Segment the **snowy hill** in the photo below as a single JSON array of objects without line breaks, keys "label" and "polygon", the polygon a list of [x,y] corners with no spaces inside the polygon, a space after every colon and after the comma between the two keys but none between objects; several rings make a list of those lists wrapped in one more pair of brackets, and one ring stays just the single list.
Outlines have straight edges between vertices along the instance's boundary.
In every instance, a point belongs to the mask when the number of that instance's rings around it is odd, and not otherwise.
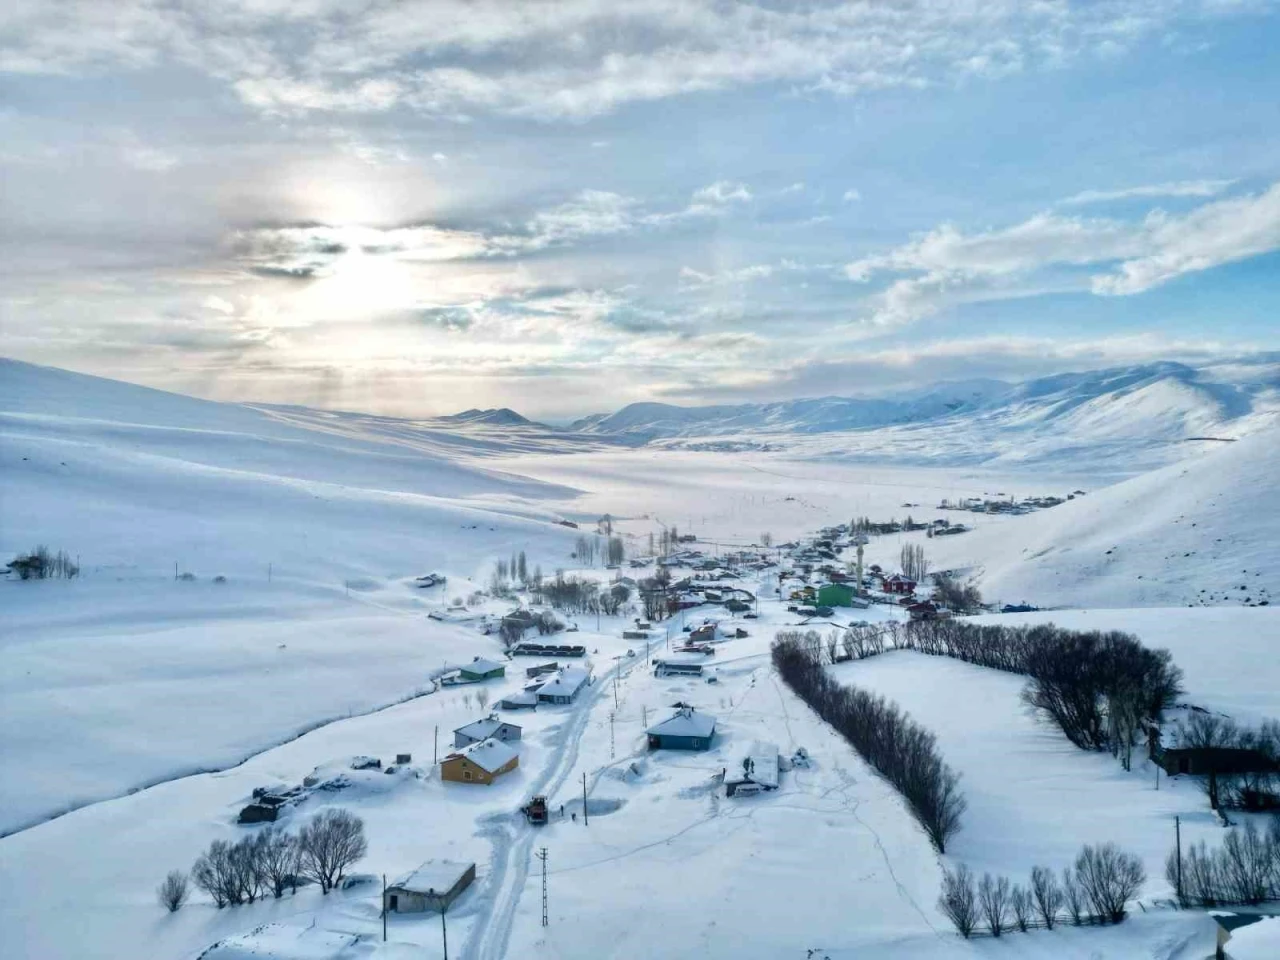
[{"label": "snowy hill", "polygon": [[1012,385],[991,380],[945,385],[884,398],[828,398],[771,403],[687,408],[655,403],[633,404],[611,415],[586,418],[571,426],[581,432],[688,449],[725,450],[782,450],[809,458],[994,465],[1059,462],[1105,469],[1110,475],[1124,475],[1166,464],[1185,455],[1180,442],[1202,435],[1240,437],[1272,420],[1280,409],[1280,360],[1269,355],[1240,361],[1192,366],[1170,362],[1047,377]]},{"label": "snowy hill", "polygon": [[[1270,427],[1236,442],[1217,444],[1202,456],[1148,473],[1050,509],[1020,517],[976,520],[972,534],[929,540],[926,549],[935,568],[973,568],[987,598],[1045,606],[1108,607],[1280,603],[1280,512],[1274,508],[1280,485],[1280,427]],[[887,542],[879,550],[893,549]]]}]

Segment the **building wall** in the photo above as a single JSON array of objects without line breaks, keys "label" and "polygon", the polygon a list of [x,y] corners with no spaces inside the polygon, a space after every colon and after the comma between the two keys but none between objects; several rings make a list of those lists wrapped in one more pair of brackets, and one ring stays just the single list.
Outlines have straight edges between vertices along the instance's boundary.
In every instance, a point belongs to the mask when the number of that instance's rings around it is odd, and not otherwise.
[{"label": "building wall", "polygon": [[[518,755],[502,767],[492,773],[483,769],[464,757],[446,760],[441,763],[441,779],[447,781],[474,784],[490,784],[498,777],[518,767]],[[471,775],[468,780],[467,773]]]},{"label": "building wall", "polygon": [[681,737],[665,735],[649,735],[649,741],[650,749],[706,750],[710,748],[714,735],[714,731],[710,738],[703,738]]}]

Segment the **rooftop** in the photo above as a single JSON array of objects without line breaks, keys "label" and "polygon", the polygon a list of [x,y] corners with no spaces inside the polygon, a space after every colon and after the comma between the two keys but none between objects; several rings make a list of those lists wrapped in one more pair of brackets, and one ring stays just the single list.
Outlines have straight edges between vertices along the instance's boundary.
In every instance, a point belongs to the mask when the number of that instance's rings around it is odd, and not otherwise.
[{"label": "rooftop", "polygon": [[[490,714],[489,716],[469,723],[455,729],[454,733],[460,733],[478,740],[486,739],[499,729],[506,721],[501,720],[496,714]],[[507,723],[507,725],[519,730],[519,725]]]},{"label": "rooftop", "polygon": [[428,860],[415,870],[398,879],[390,886],[419,894],[442,894],[452,889],[468,870],[474,869],[474,864],[443,860]]},{"label": "rooftop", "polygon": [[647,733],[651,735],[683,737],[708,738],[715,732],[716,720],[714,716],[699,712],[691,707],[685,707],[680,709],[671,717],[649,728]]},{"label": "rooftop", "polygon": [[450,754],[446,760],[456,757],[465,757],[477,766],[489,773],[496,772],[517,756],[516,751],[505,743],[492,739],[486,739],[479,742],[471,744]]}]

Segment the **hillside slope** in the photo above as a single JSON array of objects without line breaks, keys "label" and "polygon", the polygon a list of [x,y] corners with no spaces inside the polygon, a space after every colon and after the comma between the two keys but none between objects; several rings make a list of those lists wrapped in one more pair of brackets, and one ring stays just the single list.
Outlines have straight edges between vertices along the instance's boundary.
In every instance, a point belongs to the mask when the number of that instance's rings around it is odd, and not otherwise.
[{"label": "hillside slope", "polygon": [[[1105,607],[1280,603],[1280,514],[1274,504],[1280,489],[1280,427],[1272,426],[1234,443],[1222,444],[1199,458],[1165,467],[1047,510],[1001,521],[978,519],[973,533],[927,541],[926,550],[935,568],[970,568],[976,573],[985,596],[1005,602],[1025,601],[1042,606]],[[886,555],[891,545],[878,543],[876,549]]]}]

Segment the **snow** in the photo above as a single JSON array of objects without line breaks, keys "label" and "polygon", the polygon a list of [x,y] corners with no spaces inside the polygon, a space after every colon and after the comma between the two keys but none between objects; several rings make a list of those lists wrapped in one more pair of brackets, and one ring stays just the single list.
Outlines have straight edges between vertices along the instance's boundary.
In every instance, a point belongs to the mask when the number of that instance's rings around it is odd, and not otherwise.
[{"label": "snow", "polygon": [[418,893],[443,893],[451,890],[475,864],[441,860],[428,860],[411,872],[395,880],[390,886]]},{"label": "snow", "polygon": [[650,727],[647,734],[677,737],[709,738],[715,733],[716,721],[714,717],[692,708],[681,708],[672,716]]},{"label": "snow", "polygon": [[[1280,473],[1280,427],[1269,427],[1230,445],[1225,443],[1195,459],[1175,464],[1026,516],[1002,518],[974,517],[974,532],[928,540],[925,549],[933,568],[970,570],[987,600],[1040,606],[1113,607],[1182,606],[1193,604],[1280,602],[1276,581],[1276,544],[1280,539],[1280,512],[1275,509],[1276,478]],[[867,556],[884,563],[895,557],[901,537],[874,539]],[[925,542],[918,533],[910,540]]]},{"label": "snow", "polygon": [[1235,960],[1273,960],[1280,955],[1280,917],[1270,917],[1234,931],[1228,943],[1229,956]]},{"label": "snow", "polygon": [[[338,778],[342,789],[315,789],[283,813],[286,830],[331,806],[363,817],[370,848],[358,871],[398,877],[431,860],[477,864],[477,880],[448,911],[450,953],[472,960],[526,957],[734,956],[1124,958],[1199,960],[1212,950],[1213,922],[1204,914],[1156,910],[1109,929],[1063,929],[968,943],[955,936],[935,906],[942,865],[956,862],[1023,875],[1034,862],[1061,866],[1082,842],[1115,839],[1148,862],[1147,902],[1160,895],[1170,816],[1181,815],[1189,838],[1218,835],[1194,786],[1124,773],[1110,757],[1083,754],[1021,710],[1018,679],[947,661],[895,654],[837,668],[854,682],[888,691],[937,733],[973,804],[953,851],[939,859],[894,792],[772,674],[767,650],[775,631],[798,623],[770,594],[777,577],[740,583],[762,597],[746,638],[725,639],[701,677],[656,677],[653,660],[700,612],[655,624],[649,641],[622,640],[633,616],[581,618],[573,636],[592,656],[576,701],[506,716],[522,725],[518,767],[482,791],[442,782],[433,762],[441,734],[475,720],[477,689],[499,701],[519,694],[523,676],[446,688],[435,682],[451,665],[501,657],[498,640],[481,629],[513,604],[489,600],[451,608],[487,582],[495,561],[526,550],[530,566],[609,579],[607,570],[574,570],[574,541],[610,512],[632,555],[645,554],[648,535],[675,524],[708,554],[755,542],[768,530],[779,542],[858,515],[926,517],[936,501],[1011,489],[1058,494],[1082,486],[1118,533],[1144,503],[1100,486],[1170,452],[1147,444],[1136,459],[1104,467],[1061,450],[1118,450],[1173,400],[1213,416],[1161,422],[1161,438],[1212,425],[1251,430],[1270,401],[1256,370],[1131,372],[1131,377],[1045,384],[996,405],[992,385],[967,385],[971,418],[799,435],[782,419],[763,447],[729,455],[667,446],[623,447],[600,435],[551,430],[496,411],[418,422],[294,408],[219,405],[18,363],[0,368],[0,550],[11,553],[42,543],[80,555],[86,574],[76,582],[0,583],[0,828],[0,921],[7,958],[51,958],[399,958],[437,955],[439,917],[391,916],[381,943],[380,882],[218,910],[200,894],[175,915],[158,908],[153,889],[168,870],[187,867],[212,839],[236,840],[263,828],[235,823],[256,787]],[[1277,715],[1276,610],[1234,604],[1207,609],[1064,610],[1023,616],[1136,631],[1149,645],[1168,646],[1187,674],[1188,699],[1243,717]],[[1231,501],[1261,532],[1227,526],[1238,550],[1255,550],[1262,585],[1276,572],[1263,496],[1271,452],[1246,440],[1184,464],[1204,506],[1252,476],[1251,498]],[[991,538],[975,558],[993,572],[1070,504],[1027,517],[974,518],[975,533],[929,543],[930,560]],[[780,772],[777,789],[743,802],[725,799],[721,775],[762,742],[787,756],[804,747],[812,764]],[[678,701],[717,719],[709,751],[648,751],[645,731]],[[1095,605],[1095,573],[1068,567],[1058,586],[1064,603]],[[1070,428],[1020,461],[1014,454],[1055,412]],[[391,773],[349,770],[351,756],[415,757]],[[534,794],[548,795],[552,823],[532,827],[518,810]],[[1152,598],[1116,579],[1105,595],[1131,609]],[[538,849],[547,846],[550,926],[542,927]],[[835,615],[839,622],[903,616],[878,605]],[[1142,490],[1158,509],[1176,485],[1167,476]],[[418,590],[415,578],[432,569],[449,577],[445,586]],[[1064,540],[1091,535],[1078,516],[1057,531]],[[1164,540],[1133,540],[1147,561]],[[902,398],[924,408],[956,393]],[[895,538],[875,538],[870,549],[896,552]],[[840,411],[812,403],[814,424]]]}]

